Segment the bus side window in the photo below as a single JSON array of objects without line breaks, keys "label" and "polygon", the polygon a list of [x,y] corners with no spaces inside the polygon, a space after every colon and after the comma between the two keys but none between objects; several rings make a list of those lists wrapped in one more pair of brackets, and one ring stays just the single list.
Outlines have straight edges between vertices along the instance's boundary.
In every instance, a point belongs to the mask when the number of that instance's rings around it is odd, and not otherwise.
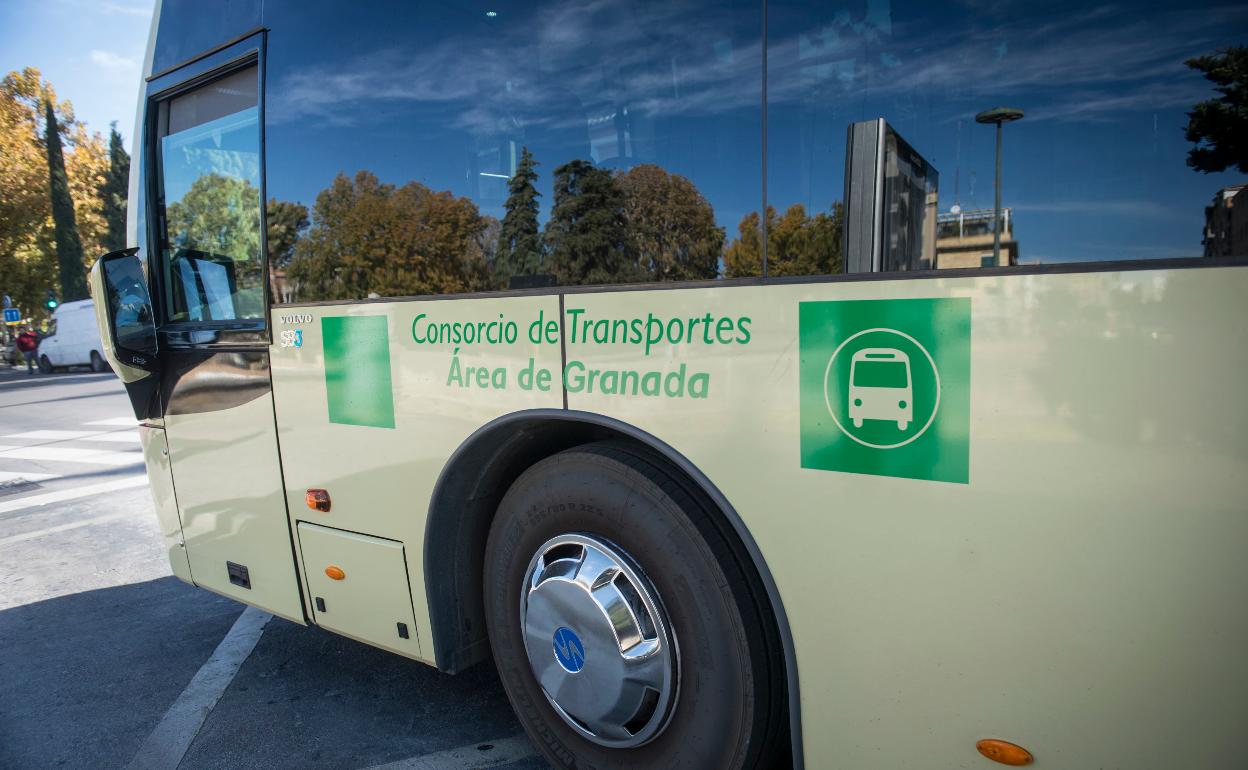
[{"label": "bus side window", "polygon": [[160,103],[158,111],[160,189],[165,213],[161,255],[168,320],[197,322],[263,318],[264,308],[261,240],[259,119],[257,68],[253,65]]}]

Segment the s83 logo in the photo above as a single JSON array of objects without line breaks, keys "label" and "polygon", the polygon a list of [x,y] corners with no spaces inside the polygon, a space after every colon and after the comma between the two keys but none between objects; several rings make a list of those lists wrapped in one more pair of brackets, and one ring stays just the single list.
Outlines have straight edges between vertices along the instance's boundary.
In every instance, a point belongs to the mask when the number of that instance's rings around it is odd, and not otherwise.
[{"label": "s83 logo", "polygon": [[280,347],[285,348],[293,347],[298,348],[302,348],[302,329],[284,330],[280,332]]}]

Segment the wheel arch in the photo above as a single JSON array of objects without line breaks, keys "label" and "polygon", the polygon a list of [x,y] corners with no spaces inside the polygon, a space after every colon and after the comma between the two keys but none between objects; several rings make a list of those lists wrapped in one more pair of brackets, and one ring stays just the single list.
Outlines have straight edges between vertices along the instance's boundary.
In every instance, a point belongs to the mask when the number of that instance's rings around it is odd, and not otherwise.
[{"label": "wheel arch", "polygon": [[496,509],[511,483],[527,468],[546,457],[581,444],[610,439],[623,439],[648,449],[691,480],[725,522],[746,554],[770,605],[783,657],[794,768],[803,767],[798,673],[792,634],[780,593],[760,549],[739,514],[718,488],[689,460],[658,437],[624,422],[597,413],[557,409],[536,409],[510,413],[494,419],[471,434],[448,459],[435,484],[426,521],[423,549],[424,574],[434,660],[439,669],[453,674],[489,656],[482,600],[482,573],[485,541]]}]

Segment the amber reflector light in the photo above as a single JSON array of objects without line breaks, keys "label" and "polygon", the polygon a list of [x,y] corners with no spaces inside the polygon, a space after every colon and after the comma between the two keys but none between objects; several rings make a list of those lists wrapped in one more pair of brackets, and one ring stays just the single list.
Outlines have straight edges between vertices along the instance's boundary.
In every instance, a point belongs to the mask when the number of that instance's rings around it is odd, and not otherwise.
[{"label": "amber reflector light", "polygon": [[1032,753],[1017,745],[1006,741],[995,739],[985,739],[979,741],[976,745],[977,750],[984,756],[998,763],[1011,766],[1023,766],[1030,765],[1033,761]]},{"label": "amber reflector light", "polygon": [[331,506],[329,494],[326,489],[308,489],[305,496],[305,500],[308,507],[314,510],[329,513]]},{"label": "amber reflector light", "polygon": [[337,580],[343,580],[345,577],[345,572],[338,566],[331,565],[325,568],[325,574],[332,579]]}]

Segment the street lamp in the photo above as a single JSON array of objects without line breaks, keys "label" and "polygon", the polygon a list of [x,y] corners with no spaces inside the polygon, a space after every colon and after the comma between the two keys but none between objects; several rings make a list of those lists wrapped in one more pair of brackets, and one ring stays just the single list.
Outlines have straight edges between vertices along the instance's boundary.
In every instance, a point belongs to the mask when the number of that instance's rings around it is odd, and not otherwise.
[{"label": "street lamp", "polygon": [[1024,111],[1016,108],[998,107],[978,113],[975,117],[976,123],[996,125],[996,151],[994,197],[994,243],[993,262],[994,266],[1000,266],[1001,199],[1002,124],[1024,118]]}]

